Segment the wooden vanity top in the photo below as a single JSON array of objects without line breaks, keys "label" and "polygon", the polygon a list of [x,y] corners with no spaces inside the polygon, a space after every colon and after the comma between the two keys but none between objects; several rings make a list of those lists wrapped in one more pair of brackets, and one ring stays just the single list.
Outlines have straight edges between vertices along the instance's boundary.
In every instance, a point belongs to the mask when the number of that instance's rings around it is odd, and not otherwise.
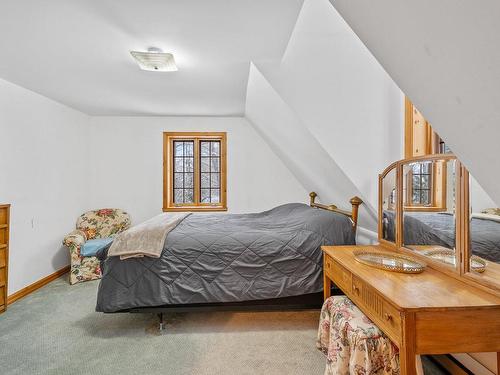
[{"label": "wooden vanity top", "polygon": [[374,245],[366,246],[322,246],[325,255],[331,257],[348,270],[369,284],[393,304],[401,310],[444,310],[475,307],[481,309],[498,308],[500,304],[500,298],[472,286],[457,279],[428,267],[421,274],[406,274],[387,271],[368,266],[355,261],[353,251],[357,249],[389,252],[385,247]]}]

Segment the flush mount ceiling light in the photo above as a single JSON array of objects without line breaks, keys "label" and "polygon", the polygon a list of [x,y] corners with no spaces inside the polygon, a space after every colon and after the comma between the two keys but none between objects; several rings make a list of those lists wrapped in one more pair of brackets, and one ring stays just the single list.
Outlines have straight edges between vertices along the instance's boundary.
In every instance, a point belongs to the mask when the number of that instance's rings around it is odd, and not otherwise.
[{"label": "flush mount ceiling light", "polygon": [[134,51],[130,51],[131,54],[137,62],[139,66],[142,70],[161,72],[165,72],[178,71],[177,67],[175,63],[174,56],[170,53],[164,53],[160,48],[150,47],[147,52]]}]

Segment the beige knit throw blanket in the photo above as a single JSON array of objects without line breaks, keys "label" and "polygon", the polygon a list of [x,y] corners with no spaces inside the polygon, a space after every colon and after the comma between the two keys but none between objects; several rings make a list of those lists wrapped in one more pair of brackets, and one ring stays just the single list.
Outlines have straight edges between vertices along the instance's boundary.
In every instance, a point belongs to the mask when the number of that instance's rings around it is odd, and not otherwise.
[{"label": "beige knit throw blanket", "polygon": [[108,252],[108,256],[120,256],[121,260],[146,256],[155,258],[159,258],[164,247],[164,243],[168,233],[174,229],[179,223],[189,215],[189,213],[162,213],[142,223],[132,227],[118,235],[114,240]]}]

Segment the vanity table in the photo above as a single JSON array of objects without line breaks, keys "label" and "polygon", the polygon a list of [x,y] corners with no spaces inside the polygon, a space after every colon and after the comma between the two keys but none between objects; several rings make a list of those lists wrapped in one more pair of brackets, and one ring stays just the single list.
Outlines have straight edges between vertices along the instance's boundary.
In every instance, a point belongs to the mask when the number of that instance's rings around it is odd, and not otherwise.
[{"label": "vanity table", "polygon": [[360,263],[355,260],[353,252],[355,249],[388,251],[380,246],[324,246],[324,283],[325,299],[330,296],[331,282],[335,283],[400,349],[401,374],[416,374],[416,354],[439,354],[469,352],[500,351],[500,298],[466,284],[450,276],[430,268],[419,274],[404,274],[377,269]]},{"label": "vanity table", "polygon": [[[500,365],[500,299],[498,273],[499,265],[495,254],[476,247],[470,239],[477,234],[471,230],[469,174],[453,155],[438,155],[426,158],[406,159],[392,164],[379,177],[379,245],[349,246],[323,246],[324,264],[324,298],[329,298],[332,282],[338,287],[399,347],[401,374],[416,374],[416,355],[474,352],[497,352],[497,361]],[[366,265],[356,260],[354,250],[365,250],[410,256],[427,265],[423,272],[414,274],[394,272]],[[426,184],[439,204],[411,206],[410,201],[416,197],[414,193],[408,193],[411,188],[408,184],[415,183],[414,175],[406,176],[404,171],[417,170],[415,164],[427,163],[425,175],[430,176]],[[456,263],[450,264],[426,255],[421,246],[439,249],[444,247],[455,254]],[[477,249],[487,255],[486,270],[479,274],[473,274],[469,259]],[[432,220],[436,222],[433,227],[424,223]]]}]

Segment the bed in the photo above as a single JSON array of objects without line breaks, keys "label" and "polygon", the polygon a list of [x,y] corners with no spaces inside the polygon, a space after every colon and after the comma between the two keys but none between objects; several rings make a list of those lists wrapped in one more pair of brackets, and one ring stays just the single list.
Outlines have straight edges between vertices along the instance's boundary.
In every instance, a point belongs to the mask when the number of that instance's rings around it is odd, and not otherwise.
[{"label": "bed", "polygon": [[355,245],[355,235],[359,205],[363,202],[357,197],[351,199],[352,211],[343,211],[334,206],[321,205],[315,202],[316,194],[311,192],[310,205],[295,203],[282,205],[265,212],[249,214],[191,214],[184,219],[168,234],[160,258],[136,258],[121,260],[117,257],[108,257],[105,249],[98,254],[103,274],[98,290],[96,311],[109,313],[118,312],[151,312],[184,311],[194,309],[244,309],[254,307],[273,309],[278,306],[310,306],[321,307],[321,292],[323,288],[321,245]]},{"label": "bed", "polygon": [[[408,245],[432,245],[441,246],[450,249],[455,249],[455,219],[454,215],[444,212],[405,212],[403,221],[404,231],[404,243]],[[491,262],[500,263],[500,216],[498,219],[488,218],[487,215],[473,215],[470,226],[471,230],[471,246],[473,254]],[[384,211],[383,227],[386,238],[390,241],[394,241],[395,216],[394,211]]]}]

